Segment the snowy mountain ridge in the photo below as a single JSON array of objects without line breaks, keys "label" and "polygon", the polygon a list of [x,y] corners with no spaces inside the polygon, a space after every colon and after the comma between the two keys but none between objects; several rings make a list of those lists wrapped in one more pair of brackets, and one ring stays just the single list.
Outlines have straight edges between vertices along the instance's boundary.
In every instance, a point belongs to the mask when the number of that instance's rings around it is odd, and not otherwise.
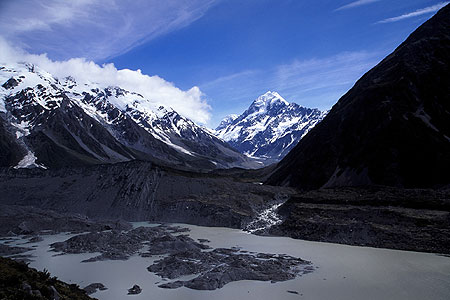
[{"label": "snowy mountain ridge", "polygon": [[[205,168],[241,166],[256,167],[255,163],[237,152],[228,145],[208,131],[168,107],[157,106],[151,101],[139,94],[113,86],[104,88],[95,83],[78,83],[71,77],[60,79],[54,77],[49,73],[32,64],[20,63],[0,66],[0,112],[5,134],[15,136],[16,141],[10,141],[11,145],[18,145],[24,157],[16,167],[47,166],[41,162],[53,159],[48,153],[56,150],[73,155],[76,162],[102,163],[151,158],[183,164],[201,166]],[[45,151],[40,157],[34,152]],[[21,161],[28,157],[27,162]],[[58,164],[65,163],[59,160]]]}]

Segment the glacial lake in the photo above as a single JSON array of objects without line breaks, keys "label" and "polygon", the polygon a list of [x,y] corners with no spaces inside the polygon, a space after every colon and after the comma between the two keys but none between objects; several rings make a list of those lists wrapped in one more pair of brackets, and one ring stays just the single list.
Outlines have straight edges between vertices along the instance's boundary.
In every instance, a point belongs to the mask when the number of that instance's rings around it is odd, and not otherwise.
[{"label": "glacial lake", "polygon": [[[252,235],[237,229],[198,226],[182,224],[176,224],[190,229],[189,235],[194,239],[209,239],[211,247],[217,248],[221,247],[228,248],[235,246],[250,251],[290,255],[311,261],[317,269],[313,272],[289,281],[275,283],[252,281],[241,281],[229,283],[220,289],[212,291],[196,291],[184,287],[176,289],[162,289],[156,285],[163,282],[160,277],[147,271],[147,267],[161,256],[146,258],[135,256],[126,261],[104,261],[85,263],[80,262],[97,254],[75,254],[55,256],[55,252],[49,252],[49,244],[66,239],[74,235],[64,234],[43,236],[44,240],[37,243],[21,245],[26,240],[18,239],[8,245],[37,246],[30,254],[34,256],[30,266],[41,270],[46,269],[63,281],[77,284],[82,287],[95,282],[103,283],[108,289],[94,293],[93,297],[106,300],[125,299],[181,299],[185,300],[236,299],[323,299],[343,300],[356,299],[450,299],[450,257],[434,254],[350,246],[335,244],[305,241],[282,237],[264,237]],[[127,289],[137,284],[143,289],[140,295],[127,295]],[[134,226],[149,225],[145,223],[134,223]],[[295,290],[298,294],[287,292]]]}]

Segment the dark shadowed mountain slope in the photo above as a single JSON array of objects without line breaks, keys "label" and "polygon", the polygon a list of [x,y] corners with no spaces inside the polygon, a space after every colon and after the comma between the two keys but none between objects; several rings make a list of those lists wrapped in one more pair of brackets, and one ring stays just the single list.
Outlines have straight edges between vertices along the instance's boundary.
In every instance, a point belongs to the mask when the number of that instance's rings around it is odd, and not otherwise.
[{"label": "dark shadowed mountain slope", "polygon": [[349,92],[344,95],[332,109],[325,119],[306,135],[300,142],[279,164],[268,180],[269,184],[287,185],[305,189],[313,189],[323,187],[379,184],[392,186],[415,187],[434,187],[450,184],[450,6],[448,5],[421,26],[389,56],[362,77]]}]

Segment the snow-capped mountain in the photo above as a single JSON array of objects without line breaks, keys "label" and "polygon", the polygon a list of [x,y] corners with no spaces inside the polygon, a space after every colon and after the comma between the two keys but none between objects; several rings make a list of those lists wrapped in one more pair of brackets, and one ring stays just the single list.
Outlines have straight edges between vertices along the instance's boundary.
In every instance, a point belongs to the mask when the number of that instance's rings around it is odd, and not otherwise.
[{"label": "snow-capped mountain", "polygon": [[299,141],[304,136],[319,122],[323,119],[327,112],[323,112],[317,109],[306,108],[294,103],[289,103],[276,92],[269,91],[256,99],[244,113],[239,116],[227,116],[216,129],[216,136],[226,141],[237,150],[249,156],[266,159],[269,161],[277,161],[283,158]]},{"label": "snow-capped mountain", "polygon": [[197,125],[170,108],[156,106],[142,95],[116,87],[103,88],[94,83],[78,83],[71,77],[59,79],[34,65],[25,63],[0,66],[0,150],[2,154],[0,161],[1,166],[30,167],[54,167],[119,162],[137,159],[163,162],[197,168],[206,168],[241,166],[253,167],[255,163],[233,149],[225,142],[217,138],[207,130]]}]

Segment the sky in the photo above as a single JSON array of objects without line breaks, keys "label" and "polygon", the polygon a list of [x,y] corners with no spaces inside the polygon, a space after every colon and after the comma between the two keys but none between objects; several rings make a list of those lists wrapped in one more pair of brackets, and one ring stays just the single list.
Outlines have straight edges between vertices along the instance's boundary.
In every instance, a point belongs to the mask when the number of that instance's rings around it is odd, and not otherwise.
[{"label": "sky", "polygon": [[11,61],[30,61],[59,76],[75,75],[76,80],[100,82],[106,85],[120,84],[123,88],[137,91],[159,103],[167,105],[198,123],[213,128],[228,114],[243,112],[255,98],[269,90],[278,91],[287,101],[324,110],[329,109],[352,87],[356,80],[396,48],[415,29],[450,1],[420,0],[221,0],[76,0],[70,1],[48,0],[0,0],[0,63]]}]

